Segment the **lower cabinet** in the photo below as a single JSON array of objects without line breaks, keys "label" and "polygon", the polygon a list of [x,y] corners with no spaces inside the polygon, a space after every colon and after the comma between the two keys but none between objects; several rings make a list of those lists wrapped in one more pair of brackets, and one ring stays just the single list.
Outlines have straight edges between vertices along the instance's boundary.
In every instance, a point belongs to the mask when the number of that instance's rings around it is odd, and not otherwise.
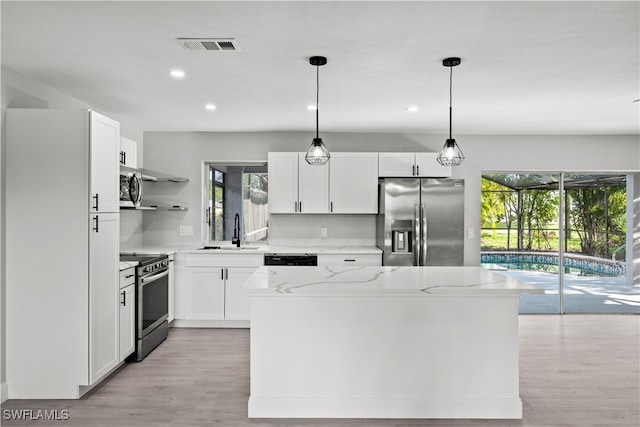
[{"label": "lower cabinet", "polygon": [[120,323],[119,328],[119,352],[120,350],[119,358],[120,362],[124,360],[135,351],[135,284],[130,285],[120,289],[120,306],[119,319]]},{"label": "lower cabinet", "polygon": [[224,282],[223,277],[224,271],[222,268],[210,267],[188,267],[186,273],[186,306],[185,319],[190,320],[220,320],[224,319]]},{"label": "lower cabinet", "polygon": [[135,323],[136,301],[135,283],[136,276],[135,267],[131,267],[120,271],[119,288],[119,361],[122,362],[131,354],[135,351]]},{"label": "lower cabinet", "polygon": [[263,254],[210,254],[177,254],[176,259],[175,308],[175,319],[172,325],[176,327],[245,327],[249,325],[250,315],[250,300],[247,293],[242,287],[243,283],[258,268],[263,265]]},{"label": "lower cabinet", "polygon": [[250,299],[246,290],[242,288],[243,283],[255,272],[257,268],[242,268],[236,267],[234,268],[225,268],[226,272],[225,277],[225,319],[234,320],[250,320]]}]

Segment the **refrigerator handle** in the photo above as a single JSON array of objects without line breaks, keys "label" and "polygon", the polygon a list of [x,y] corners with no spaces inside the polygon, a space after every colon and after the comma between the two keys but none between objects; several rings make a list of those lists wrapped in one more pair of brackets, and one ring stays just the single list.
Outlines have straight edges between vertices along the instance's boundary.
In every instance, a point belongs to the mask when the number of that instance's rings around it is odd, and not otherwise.
[{"label": "refrigerator handle", "polygon": [[421,224],[420,217],[420,205],[416,204],[414,207],[414,244],[413,246],[414,262],[415,267],[420,265],[420,222]]},{"label": "refrigerator handle", "polygon": [[421,206],[421,212],[422,234],[421,232],[422,238],[421,256],[420,263],[421,266],[427,265],[427,257],[428,241],[427,236],[428,238],[427,229],[427,216],[425,206],[423,203]]}]

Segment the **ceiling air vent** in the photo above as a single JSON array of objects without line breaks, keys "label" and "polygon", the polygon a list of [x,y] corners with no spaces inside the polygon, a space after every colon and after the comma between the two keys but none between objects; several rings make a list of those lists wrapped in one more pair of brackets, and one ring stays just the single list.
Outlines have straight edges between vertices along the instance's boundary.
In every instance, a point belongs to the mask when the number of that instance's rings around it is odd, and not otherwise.
[{"label": "ceiling air vent", "polygon": [[179,38],[178,41],[185,49],[195,51],[240,51],[240,47],[235,40],[230,38],[218,39],[207,39]]}]

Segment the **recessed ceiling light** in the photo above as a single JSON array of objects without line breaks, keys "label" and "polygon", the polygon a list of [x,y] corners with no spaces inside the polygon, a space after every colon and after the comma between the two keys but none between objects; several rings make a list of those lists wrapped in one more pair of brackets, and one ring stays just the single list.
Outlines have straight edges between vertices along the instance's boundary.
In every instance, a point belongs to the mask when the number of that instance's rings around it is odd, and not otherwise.
[{"label": "recessed ceiling light", "polygon": [[418,111],[418,107],[416,106],[409,106],[404,109],[408,112],[414,112]]},{"label": "recessed ceiling light", "polygon": [[213,104],[206,104],[205,107],[206,110],[212,111],[216,109],[216,106]]},{"label": "recessed ceiling light", "polygon": [[176,69],[174,69],[170,71],[170,76],[177,79],[183,78],[185,76],[185,72],[182,70]]}]

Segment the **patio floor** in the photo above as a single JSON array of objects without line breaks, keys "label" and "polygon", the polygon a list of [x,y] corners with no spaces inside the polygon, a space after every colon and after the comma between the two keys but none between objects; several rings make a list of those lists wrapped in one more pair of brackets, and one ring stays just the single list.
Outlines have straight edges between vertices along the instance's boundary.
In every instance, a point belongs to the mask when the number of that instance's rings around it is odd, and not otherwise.
[{"label": "patio floor", "polygon": [[[623,276],[581,276],[573,274],[564,274],[564,313],[583,313],[640,314],[640,285],[630,285],[627,278]],[[558,274],[538,271],[496,270],[495,271],[504,274],[545,289],[545,294],[523,295],[520,300],[520,314],[547,313],[559,313],[559,279]]]}]

